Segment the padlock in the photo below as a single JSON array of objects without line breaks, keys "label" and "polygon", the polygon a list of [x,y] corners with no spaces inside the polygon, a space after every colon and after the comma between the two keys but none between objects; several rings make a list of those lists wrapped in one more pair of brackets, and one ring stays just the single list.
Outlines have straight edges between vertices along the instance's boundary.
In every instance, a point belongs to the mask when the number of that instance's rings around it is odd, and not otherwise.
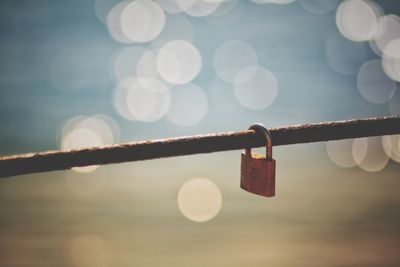
[{"label": "padlock", "polygon": [[245,153],[241,153],[241,178],[240,187],[248,192],[267,197],[271,197],[275,196],[275,175],[276,163],[272,156],[272,142],[270,132],[261,124],[253,124],[249,129],[261,134],[262,133],[266,140],[266,155],[251,152],[251,148],[246,148]]}]

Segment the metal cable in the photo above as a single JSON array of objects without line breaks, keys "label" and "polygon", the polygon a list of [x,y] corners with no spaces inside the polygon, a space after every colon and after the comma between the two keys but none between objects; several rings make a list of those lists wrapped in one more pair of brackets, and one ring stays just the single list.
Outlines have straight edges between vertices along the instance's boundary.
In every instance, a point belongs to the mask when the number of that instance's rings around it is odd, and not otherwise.
[{"label": "metal cable", "polygon": [[[73,167],[108,164],[152,159],[222,151],[235,150],[253,147],[260,147],[265,145],[264,137],[251,130],[219,133],[137,142],[67,151],[52,151],[0,157],[0,177],[4,177],[34,173],[69,169]],[[269,129],[272,137],[273,146],[285,145],[343,139],[385,135],[400,134],[400,116],[372,118],[299,125],[274,128]]]}]

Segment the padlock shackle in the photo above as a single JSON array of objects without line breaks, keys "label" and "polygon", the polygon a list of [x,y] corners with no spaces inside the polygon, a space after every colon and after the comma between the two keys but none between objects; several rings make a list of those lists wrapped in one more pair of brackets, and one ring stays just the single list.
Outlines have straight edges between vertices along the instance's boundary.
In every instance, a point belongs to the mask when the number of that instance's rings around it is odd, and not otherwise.
[{"label": "padlock shackle", "polygon": [[[258,123],[251,125],[249,128],[249,130],[254,130],[257,134],[257,132],[261,132],[264,136],[266,140],[266,158],[268,159],[272,159],[272,140],[271,135],[269,131],[264,125],[260,123]],[[246,153],[250,152],[250,149],[246,149]]]}]

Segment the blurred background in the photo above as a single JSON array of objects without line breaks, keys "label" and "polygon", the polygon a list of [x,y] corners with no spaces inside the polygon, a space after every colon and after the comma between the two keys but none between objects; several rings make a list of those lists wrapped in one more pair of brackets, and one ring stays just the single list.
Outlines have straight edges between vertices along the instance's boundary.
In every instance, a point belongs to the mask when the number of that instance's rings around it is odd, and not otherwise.
[{"label": "blurred background", "polygon": [[[0,4],[0,154],[4,155],[61,149],[65,150],[124,142],[247,129],[255,121],[271,127],[305,123],[400,114],[400,90],[396,87],[400,77],[400,4],[397,0],[374,1],[352,0],[144,0],[128,1],[106,0],[2,0]],[[239,189],[240,151],[235,151],[102,166],[91,166],[62,171],[0,179],[0,266],[285,266],[400,266],[400,233],[400,135],[278,147],[273,150],[277,163],[277,197],[266,199]]]}]

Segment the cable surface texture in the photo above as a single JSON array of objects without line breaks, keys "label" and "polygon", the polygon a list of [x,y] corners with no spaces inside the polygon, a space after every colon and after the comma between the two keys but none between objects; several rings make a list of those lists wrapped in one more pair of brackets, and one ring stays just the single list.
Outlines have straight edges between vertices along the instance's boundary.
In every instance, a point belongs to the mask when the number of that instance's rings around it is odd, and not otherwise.
[{"label": "cable surface texture", "polygon": [[[0,157],[0,177],[6,177],[34,173],[68,169],[75,167],[127,162],[169,157],[243,149],[253,147],[260,147],[265,145],[264,137],[251,130],[208,134],[137,142],[67,151],[51,151]],[[295,144],[364,137],[400,134],[400,115],[390,117],[382,117],[307,124],[274,128],[269,129],[272,137],[273,146],[288,145]]]}]

